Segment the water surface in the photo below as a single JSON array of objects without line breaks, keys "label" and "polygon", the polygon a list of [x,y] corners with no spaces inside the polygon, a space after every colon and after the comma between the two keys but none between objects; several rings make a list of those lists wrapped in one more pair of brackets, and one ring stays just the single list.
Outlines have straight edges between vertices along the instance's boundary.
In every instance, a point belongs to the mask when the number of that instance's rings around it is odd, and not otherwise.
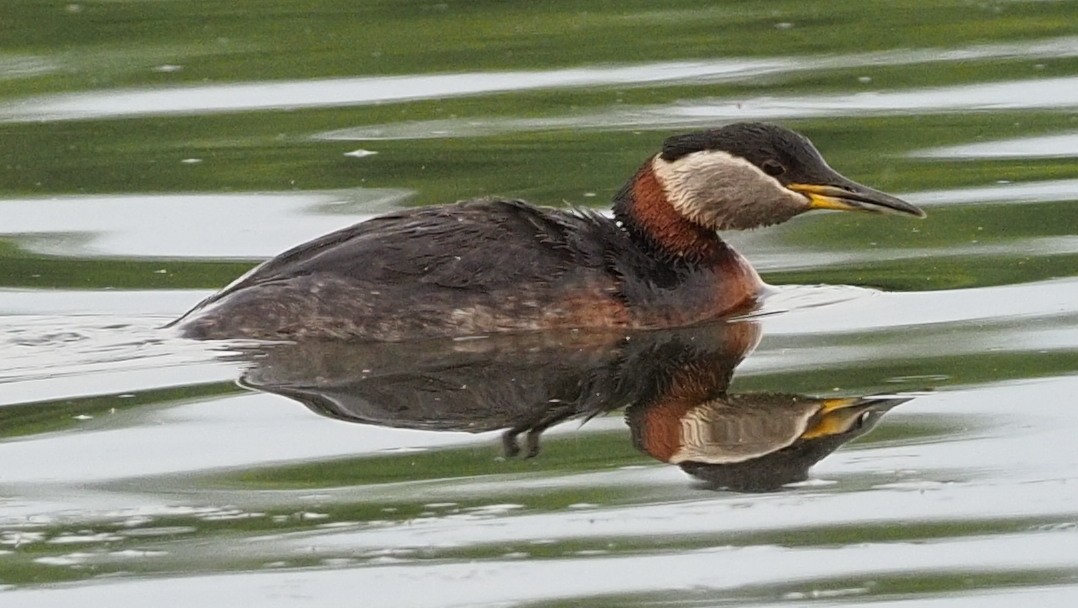
[{"label": "water surface", "polygon": [[[1072,605],[1078,597],[1078,411],[1078,114],[1078,45],[1073,2],[716,3],[568,3],[232,2],[226,7],[174,2],[10,2],[0,10],[0,460],[0,601],[5,607],[151,603],[162,606],[253,605],[485,606],[944,605]],[[840,172],[924,206],[927,221],[819,213],[770,229],[728,237],[776,288],[758,312],[733,322],[674,332],[549,336],[360,348],[188,342],[160,327],[258,262],[292,245],[387,210],[492,194],[601,208],[667,135],[751,118],[773,120],[807,133]],[[670,393],[688,373],[697,394]],[[723,442],[731,427],[753,442]],[[516,456],[503,429],[517,426]]]}]

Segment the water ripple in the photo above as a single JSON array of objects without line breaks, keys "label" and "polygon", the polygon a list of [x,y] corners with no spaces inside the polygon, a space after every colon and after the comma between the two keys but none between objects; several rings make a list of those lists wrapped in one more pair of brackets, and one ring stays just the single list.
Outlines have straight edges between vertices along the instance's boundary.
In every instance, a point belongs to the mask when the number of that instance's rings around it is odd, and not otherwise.
[{"label": "water ripple", "polygon": [[[292,108],[336,107],[542,89],[690,82],[695,83],[740,80],[807,71],[893,65],[909,65],[980,60],[1044,57],[1060,58],[1078,55],[1078,37],[1065,37],[1024,43],[980,45],[957,49],[922,49],[835,56],[793,58],[737,59],[652,63],[623,66],[585,67],[527,72],[497,72],[345,78],[157,88],[133,88],[29,98],[0,106],[0,122],[16,122],[110,118],[168,114],[194,114]],[[1037,100],[1044,96],[1027,91],[1020,107],[1058,107],[1059,101]],[[1065,105],[1074,103],[1073,94]]]},{"label": "water ripple", "polygon": [[936,148],[912,152],[910,157],[929,158],[982,160],[987,159],[1044,158],[1071,158],[1078,157],[1078,131],[1056,135],[1000,140]]},{"label": "water ripple", "polygon": [[425,121],[368,126],[330,131],[317,135],[320,139],[357,141],[489,136],[508,133],[568,129],[658,129],[711,127],[723,122],[746,120],[765,120],[853,116],[916,115],[976,111],[1054,110],[1078,107],[1078,77],[1061,77],[960,85],[940,87],[809,96],[761,96],[752,98],[696,100],[665,105],[628,108],[617,106],[598,112],[562,117],[516,119],[468,119]]}]

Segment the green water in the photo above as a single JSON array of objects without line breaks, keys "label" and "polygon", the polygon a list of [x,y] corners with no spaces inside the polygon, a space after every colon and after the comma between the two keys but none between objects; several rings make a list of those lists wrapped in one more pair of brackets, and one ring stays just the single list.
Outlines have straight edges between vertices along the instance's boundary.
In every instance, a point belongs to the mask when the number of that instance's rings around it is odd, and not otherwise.
[{"label": "green water", "polygon": [[[260,605],[478,606],[832,605],[877,602],[913,605],[1072,604],[1078,596],[1078,447],[1078,412],[1078,2],[550,2],[140,1],[54,2],[7,0],[0,7],[0,599],[5,607],[152,603],[163,606]],[[266,256],[384,210],[494,194],[601,208],[666,136],[738,120],[769,120],[804,132],[842,174],[922,205],[926,221],[825,213],[729,238],[777,289],[758,316],[760,343],[734,370],[729,395],[798,395],[800,399],[889,396],[904,400],[837,445],[809,470],[807,480],[771,492],[716,491],[633,447],[633,417],[615,409],[584,423],[568,421],[544,435],[539,457],[507,460],[490,415],[438,433],[414,423],[353,424],[321,416],[276,392],[263,360],[237,354],[236,345],[200,345],[158,328]],[[546,344],[421,357],[421,371],[469,363],[474,373],[519,361],[508,377],[529,379],[521,404],[582,369],[598,378],[651,377],[651,368],[610,371],[625,345],[563,351]],[[345,385],[370,380],[336,374],[350,355],[303,352],[293,364]],[[390,370],[415,352],[365,353]]]}]

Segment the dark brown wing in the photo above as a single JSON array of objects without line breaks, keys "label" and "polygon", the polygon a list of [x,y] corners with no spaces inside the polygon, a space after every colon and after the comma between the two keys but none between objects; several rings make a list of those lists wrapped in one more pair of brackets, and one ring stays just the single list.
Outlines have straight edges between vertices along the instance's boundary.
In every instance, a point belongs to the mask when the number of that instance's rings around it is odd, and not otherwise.
[{"label": "dark brown wing", "polygon": [[309,241],[269,260],[232,285],[197,305],[195,311],[244,289],[308,275],[334,276],[360,285],[410,287],[419,292],[432,289],[492,292],[524,285],[552,284],[567,271],[589,269],[604,271],[604,262],[612,244],[621,239],[620,231],[612,221],[593,213],[537,208],[520,201],[483,199],[442,206],[412,209],[380,216]]}]

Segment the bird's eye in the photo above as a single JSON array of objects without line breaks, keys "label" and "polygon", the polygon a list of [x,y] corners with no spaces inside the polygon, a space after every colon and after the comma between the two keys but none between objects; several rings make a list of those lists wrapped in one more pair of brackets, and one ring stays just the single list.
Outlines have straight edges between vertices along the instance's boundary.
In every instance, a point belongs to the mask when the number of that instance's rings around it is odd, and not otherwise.
[{"label": "bird's eye", "polygon": [[774,160],[765,160],[761,166],[764,172],[773,177],[783,174],[786,169],[782,164]]}]

